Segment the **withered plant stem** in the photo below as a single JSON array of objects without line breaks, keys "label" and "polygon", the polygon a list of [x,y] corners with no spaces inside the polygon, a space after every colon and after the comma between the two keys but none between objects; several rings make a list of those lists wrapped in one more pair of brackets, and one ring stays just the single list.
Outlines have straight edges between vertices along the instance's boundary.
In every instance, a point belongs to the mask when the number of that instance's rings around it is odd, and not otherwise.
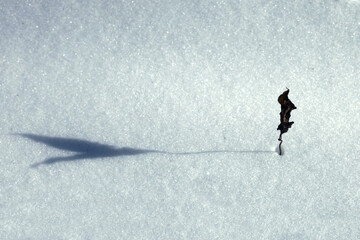
[{"label": "withered plant stem", "polygon": [[282,155],[281,145],[283,141],[282,140],[282,134],[281,132],[278,140],[280,141],[279,148],[279,155]]}]

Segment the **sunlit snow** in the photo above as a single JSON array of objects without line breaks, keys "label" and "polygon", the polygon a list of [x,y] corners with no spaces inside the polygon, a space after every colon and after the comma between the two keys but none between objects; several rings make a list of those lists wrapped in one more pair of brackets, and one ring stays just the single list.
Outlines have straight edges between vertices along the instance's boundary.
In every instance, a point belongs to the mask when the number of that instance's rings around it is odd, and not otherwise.
[{"label": "sunlit snow", "polygon": [[[360,1],[340,0],[263,0],[99,1],[33,1],[1,0],[0,5],[0,138],[1,156],[0,179],[0,239],[301,239],[360,239],[360,129],[359,125],[360,101]],[[289,99],[298,107],[290,114],[294,125],[283,137],[283,157],[277,154],[280,105],[276,99],[286,88],[290,89]]]}]

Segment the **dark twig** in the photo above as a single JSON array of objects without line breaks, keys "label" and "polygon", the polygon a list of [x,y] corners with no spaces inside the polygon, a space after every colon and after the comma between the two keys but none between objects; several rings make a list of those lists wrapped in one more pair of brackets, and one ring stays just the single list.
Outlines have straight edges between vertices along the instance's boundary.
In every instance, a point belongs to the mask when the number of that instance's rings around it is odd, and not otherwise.
[{"label": "dark twig", "polygon": [[279,155],[282,155],[281,145],[283,141],[282,140],[282,134],[281,132],[278,140],[280,141],[279,148]]}]

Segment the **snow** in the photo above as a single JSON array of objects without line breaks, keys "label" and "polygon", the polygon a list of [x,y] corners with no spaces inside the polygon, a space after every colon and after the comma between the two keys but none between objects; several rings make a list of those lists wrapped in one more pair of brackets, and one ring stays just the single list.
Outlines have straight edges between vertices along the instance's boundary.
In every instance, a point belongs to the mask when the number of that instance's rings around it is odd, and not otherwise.
[{"label": "snow", "polygon": [[[0,132],[1,159],[0,174],[0,239],[360,239],[360,128],[358,122],[360,110],[360,3],[354,0],[287,1],[283,0],[173,1],[18,1],[2,0],[0,4]],[[283,137],[283,157],[276,153],[280,106],[276,99],[286,88],[290,89],[289,99],[297,106],[290,119],[296,123]]]}]

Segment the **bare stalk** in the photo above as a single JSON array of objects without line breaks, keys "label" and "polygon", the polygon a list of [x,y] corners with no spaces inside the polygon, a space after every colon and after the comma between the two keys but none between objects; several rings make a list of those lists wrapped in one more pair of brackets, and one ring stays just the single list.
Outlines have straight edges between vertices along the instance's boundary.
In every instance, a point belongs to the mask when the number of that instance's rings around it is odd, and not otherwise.
[{"label": "bare stalk", "polygon": [[279,155],[282,155],[281,145],[283,141],[282,140],[282,134],[281,132],[278,140],[280,141],[279,148]]}]

